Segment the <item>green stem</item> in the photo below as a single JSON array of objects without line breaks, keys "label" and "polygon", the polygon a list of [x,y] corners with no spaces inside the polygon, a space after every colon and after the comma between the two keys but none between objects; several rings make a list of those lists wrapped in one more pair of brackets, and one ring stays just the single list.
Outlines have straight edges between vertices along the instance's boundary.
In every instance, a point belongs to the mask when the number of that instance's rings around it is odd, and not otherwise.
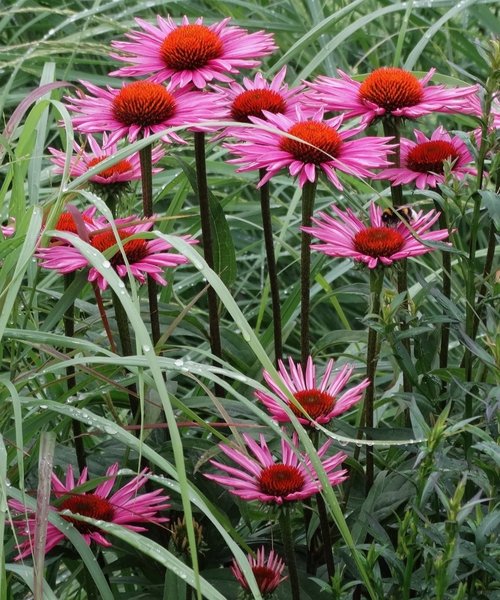
[{"label": "green stem", "polygon": [[[270,288],[272,307],[273,322],[275,361],[281,360],[283,352],[282,347],[282,325],[280,295],[276,261],[274,248],[272,222],[271,215],[270,204],[269,181],[261,186],[260,191],[261,210],[268,271],[270,284]],[[260,179],[264,176],[266,170],[260,170]]]},{"label": "green stem", "polygon": [[[310,351],[310,282],[311,252],[310,246],[311,242],[311,235],[303,230],[301,233],[301,327],[300,331],[301,335],[301,364],[303,369],[305,369]],[[311,219],[313,212],[317,180],[314,183],[306,182],[303,187],[302,194],[302,227],[309,227],[311,224]]]},{"label": "green stem", "polygon": [[[478,191],[482,189],[484,172],[484,165],[488,147],[487,139],[488,133],[488,122],[492,104],[492,97],[495,92],[496,80],[493,75],[486,81],[486,91],[484,101],[483,121],[481,130],[481,142],[478,155],[476,185],[476,191],[474,198],[473,214],[471,219],[468,264],[466,283],[466,305],[465,326],[466,334],[474,341],[475,337],[476,301],[475,278],[476,273],[475,268],[476,252],[481,203],[481,197]],[[472,372],[473,356],[471,350],[467,347],[464,354],[465,382],[472,382]],[[470,419],[473,415],[473,406],[471,393],[466,393],[465,402],[464,419]],[[472,440],[470,434],[466,434],[464,439],[466,453],[469,448]]]},{"label": "green stem", "polygon": [[[117,295],[112,291],[112,297],[116,320],[121,346],[123,356],[129,356],[133,354],[133,350],[127,314]],[[129,395],[129,400],[130,408],[134,421],[140,420],[140,405],[138,401],[135,385],[128,385]]]},{"label": "green stem", "polygon": [[[442,291],[445,298],[449,300],[451,299],[451,254],[448,252],[442,252]],[[450,336],[450,324],[443,321],[441,328],[441,341],[439,359],[439,365],[440,369],[446,369],[448,365],[449,342]],[[436,200],[435,205],[436,210],[440,212],[439,221],[439,225],[441,229],[448,229],[448,224],[446,216],[443,209]],[[442,387],[442,391],[446,391],[446,382],[443,382]]]},{"label": "green stem", "polygon": [[[215,263],[214,259],[209,199],[206,168],[205,134],[202,132],[194,132],[194,142],[197,186],[200,215],[202,238],[202,242],[205,259],[210,269],[214,270]],[[210,344],[212,353],[216,358],[222,359],[222,350],[218,309],[217,295],[214,289],[210,286],[207,291],[209,319]],[[216,386],[216,395],[222,395],[223,391],[220,386]]]},{"label": "green stem", "polygon": [[[152,147],[150,143],[149,145],[143,148],[139,151],[140,159],[143,209],[144,217],[149,218],[153,216],[153,201],[152,196],[153,192],[152,179]],[[159,319],[158,298],[158,286],[155,280],[148,276],[147,282],[152,341],[156,345],[161,336]]]},{"label": "green stem", "polygon": [[[378,357],[377,332],[374,328],[370,327],[368,332],[367,353],[367,377],[370,383],[366,391],[364,403],[364,423],[366,431],[366,438],[371,440],[371,431],[374,425],[374,413],[375,379]],[[370,310],[372,317],[378,319],[380,314],[381,302],[381,295],[384,278],[384,272],[383,268],[370,269],[370,286],[371,308]],[[366,467],[365,490],[367,494],[373,485],[374,477],[373,447],[367,444],[366,451]]]},{"label": "green stem", "polygon": [[297,569],[294,544],[292,534],[289,508],[287,505],[279,508],[279,521],[282,539],[288,570],[291,589],[291,600],[300,600],[300,594],[299,579]]},{"label": "green stem", "polygon": [[[83,442],[81,422],[72,418],[72,424],[73,436],[78,465],[80,474],[86,466],[86,456]],[[73,301],[64,314],[63,320],[64,326],[65,336],[69,338],[73,338],[75,333],[74,322],[74,303]],[[75,369],[73,365],[69,365],[66,369],[67,382],[68,392],[71,393],[71,390],[76,387],[76,382]],[[64,274],[64,288],[66,291],[74,280],[74,273]]]}]

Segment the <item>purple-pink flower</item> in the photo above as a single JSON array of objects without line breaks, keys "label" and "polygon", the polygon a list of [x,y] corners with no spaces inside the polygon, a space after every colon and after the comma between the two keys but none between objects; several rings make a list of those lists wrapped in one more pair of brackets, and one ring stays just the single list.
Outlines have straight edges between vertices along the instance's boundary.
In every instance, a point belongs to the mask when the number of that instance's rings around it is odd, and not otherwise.
[{"label": "purple-pink flower", "polygon": [[[334,360],[329,360],[321,380],[316,374],[316,368],[310,355],[305,369],[298,363],[289,358],[289,373],[283,362],[279,360],[279,373],[282,383],[297,402],[309,416],[308,419],[292,402],[267,371],[263,371],[264,378],[270,388],[293,412],[302,424],[309,425],[313,422],[324,424],[328,423],[335,417],[348,410],[361,399],[365,388],[369,385],[369,380],[365,379],[357,385],[343,392],[350,379],[354,370],[354,366],[349,364],[344,365],[337,374],[333,374]],[[288,422],[290,419],[276,398],[268,393],[259,390],[254,393],[264,404],[272,416],[279,422]]]},{"label": "purple-pink flower", "polygon": [[[248,434],[242,434],[246,447],[244,451],[219,443],[220,450],[238,466],[234,467],[210,459],[212,465],[226,473],[226,475],[205,474],[206,477],[228,488],[231,493],[245,500],[257,500],[264,503],[273,503],[279,505],[308,498],[322,490],[322,485],[308,456],[298,452],[298,436],[294,433],[291,446],[285,439],[281,439],[281,458],[274,458],[262,434],[256,443]],[[346,459],[346,454],[340,452],[328,458],[323,458],[331,444],[330,439],[316,451],[331,486],[338,485],[348,477],[346,469],[334,470]]]},{"label": "purple-pink flower", "polygon": [[426,242],[436,242],[446,239],[450,233],[445,229],[429,231],[439,217],[439,213],[433,210],[426,213],[418,211],[408,224],[403,218],[396,226],[385,226],[382,216],[383,210],[372,202],[370,209],[370,224],[366,225],[349,209],[342,211],[334,205],[330,205],[335,216],[322,212],[312,219],[315,226],[302,229],[320,240],[324,243],[312,245],[312,249],[333,257],[344,257],[365,263],[370,269],[380,265],[389,266],[395,261],[424,254],[433,251],[433,247],[426,245]]},{"label": "purple-pink flower", "polygon": [[[106,132],[103,136],[102,145],[91,135],[87,136],[84,144],[80,145],[75,141],[72,146],[76,154],[72,154],[70,165],[70,175],[75,178],[85,174],[89,170],[108,158],[117,154],[119,146],[115,143],[110,144]],[[89,181],[101,185],[108,185],[141,179],[141,171],[139,153],[134,152],[114,165],[105,169],[90,177]],[[54,148],[49,147],[49,151],[53,156],[52,161],[56,166],[54,172],[59,174],[63,173],[66,159],[66,153]],[[152,165],[156,164],[166,153],[158,146],[152,149]],[[151,172],[156,173],[160,172],[162,168],[153,168]]]},{"label": "purple-pink flower", "polygon": [[[119,468],[117,462],[106,470],[106,480],[98,485],[93,492],[80,492],[79,488],[87,482],[87,468],[83,470],[76,483],[71,465],[67,466],[64,484],[54,473],[51,478],[52,486],[56,501],[48,507],[55,512],[69,511],[72,513],[110,523],[118,524],[132,531],[139,532],[147,530],[136,523],[165,523],[169,518],[157,516],[158,511],[165,510],[170,507],[168,496],[164,495],[162,490],[157,490],[143,494],[137,494],[147,481],[147,468],[110,496]],[[23,515],[12,522],[20,535],[27,538],[18,547],[19,554],[14,559],[18,560],[25,557],[33,552],[36,523],[36,516],[21,502],[11,499],[9,503],[10,508]],[[93,541],[102,546],[108,547],[112,545],[106,537],[107,534],[96,526],[76,519],[63,513],[62,518],[71,523],[81,533],[87,544]],[[46,553],[63,541],[66,535],[49,522],[47,528]]]},{"label": "purple-pink flower", "polygon": [[473,114],[474,110],[471,98],[477,93],[478,85],[448,88],[442,85],[428,85],[436,70],[432,69],[420,80],[410,72],[396,67],[383,67],[373,71],[361,82],[355,80],[339,69],[340,78],[321,76],[314,82],[309,84],[312,90],[312,99],[323,102],[326,110],[345,112],[345,118],[361,116],[363,122],[367,124],[377,117],[401,117],[415,119],[434,112],[449,113],[464,113]]},{"label": "purple-pink flower", "polygon": [[[259,71],[253,79],[245,77],[242,84],[231,80],[229,87],[213,86],[211,87],[221,95],[221,100],[228,108],[229,117],[237,123],[251,123],[250,117],[265,118],[264,111],[274,114],[283,114],[293,118],[297,106],[301,106],[302,112],[313,114],[318,108],[303,92],[304,84],[294,88],[290,88],[284,82],[286,74],[286,66],[284,66],[269,83]],[[241,127],[227,127],[222,135],[238,137],[241,132]]]},{"label": "purple-pink flower", "polygon": [[392,167],[384,169],[377,175],[376,179],[389,179],[393,185],[400,185],[414,182],[418,189],[424,189],[430,187],[435,187],[445,181],[445,162],[450,163],[450,173],[458,179],[463,179],[467,174],[476,175],[477,170],[469,166],[473,159],[465,143],[457,136],[452,136],[439,126],[428,139],[422,131],[414,130],[416,143],[403,137],[400,142],[401,167]]},{"label": "purple-pink flower", "polygon": [[[276,589],[287,577],[282,576],[285,566],[284,562],[274,550],[270,550],[267,556],[263,545],[257,550],[256,557],[248,553],[248,560],[260,592],[264,597],[273,593]],[[251,591],[248,583],[238,563],[233,559],[231,566],[231,571],[242,587],[246,591]]]},{"label": "purple-pink flower", "polygon": [[[172,89],[172,85],[166,86],[148,80],[129,83],[123,83],[120,89],[109,87],[101,88],[88,82],[80,82],[88,89],[88,94],[80,92],[79,97],[67,97],[67,107],[76,114],[72,120],[75,130],[88,134],[103,132],[110,132],[107,144],[111,145],[125,137],[131,142],[162,131],[170,127],[185,126],[196,130],[195,124],[224,117],[226,111],[218,105],[216,94],[185,89]],[[161,139],[168,143],[173,142],[186,143],[175,131],[167,131]]]},{"label": "purple-pink flower", "polygon": [[317,179],[319,170],[323,172],[336,188],[342,190],[342,185],[335,171],[341,171],[357,177],[373,177],[371,169],[384,167],[391,164],[385,159],[391,148],[387,143],[392,138],[376,137],[368,137],[352,140],[348,140],[361,131],[363,127],[341,130],[342,116],[331,119],[323,119],[323,111],[319,110],[311,117],[303,111],[301,107],[297,107],[292,118],[282,114],[264,113],[266,120],[251,116],[250,120],[259,127],[245,129],[236,135],[246,141],[224,145],[239,158],[227,161],[239,165],[238,172],[266,169],[267,173],[260,181],[259,187],[268,181],[282,169],[287,168],[292,176],[297,176],[300,188],[308,181],[313,182]]},{"label": "purple-pink flower", "polygon": [[113,58],[133,64],[114,71],[111,75],[133,77],[151,75],[151,80],[159,83],[169,80],[173,87],[182,87],[192,84],[198,88],[203,88],[213,79],[225,82],[230,81],[229,73],[237,73],[240,69],[257,67],[261,62],[255,58],[271,54],[276,48],[272,35],[261,31],[249,34],[246,30],[233,26],[229,26],[230,17],[208,26],[203,24],[203,19],[199,18],[191,24],[186,16],[178,26],[170,17],[164,18],[157,15],[157,27],[137,17],[136,22],[142,30],[125,34],[130,41],[114,41],[111,45],[122,53],[112,53]]},{"label": "purple-pink flower", "polygon": [[[97,230],[89,228],[87,233],[91,245],[102,253],[106,253],[107,260],[121,278],[126,277],[129,269],[131,274],[141,283],[145,283],[147,274],[161,285],[167,285],[166,281],[162,276],[164,269],[187,263],[187,259],[181,255],[170,252],[173,246],[161,239],[145,239],[135,235],[150,231],[153,225],[153,220],[143,220],[138,217],[128,217],[127,219],[117,220],[118,233],[128,264],[126,264],[122,253],[118,247],[115,234],[110,227]],[[90,266],[88,259],[83,256],[77,248],[71,245],[55,243],[45,248],[39,248],[36,254],[41,261],[41,267],[56,270],[63,274],[69,273]],[[88,281],[96,281],[101,290],[106,290],[108,283],[95,267],[90,267],[88,277]],[[182,236],[187,242],[193,244],[198,242],[192,238]]]}]

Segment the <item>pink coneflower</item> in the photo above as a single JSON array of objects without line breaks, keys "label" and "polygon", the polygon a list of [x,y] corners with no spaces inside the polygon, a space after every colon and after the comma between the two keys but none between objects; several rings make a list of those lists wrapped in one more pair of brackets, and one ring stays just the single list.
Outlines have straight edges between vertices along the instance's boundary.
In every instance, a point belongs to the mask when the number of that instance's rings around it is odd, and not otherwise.
[{"label": "pink coneflower", "polygon": [[[82,82],[90,94],[80,93],[79,98],[67,97],[68,108],[76,113],[72,122],[77,131],[88,134],[100,132],[110,132],[108,145],[112,145],[125,136],[131,143],[141,136],[146,137],[170,127],[192,125],[202,121],[208,121],[223,117],[225,113],[216,103],[217,95],[182,89],[173,90],[171,85],[166,86],[150,81],[138,81],[130,83],[124,83],[119,90],[108,86],[104,89],[87,82]],[[173,141],[185,143],[177,133],[170,131],[163,136],[162,140],[168,143]]]},{"label": "pink coneflower", "polygon": [[[118,151],[117,143],[109,144],[108,135],[103,133],[102,147],[92,135],[88,135],[84,144],[80,146],[75,140],[73,147],[75,154],[71,157],[70,168],[70,175],[75,178],[85,174],[90,169],[94,167],[106,159],[116,155]],[[122,160],[90,177],[89,181],[103,186],[119,183],[124,183],[141,179],[141,171],[139,153],[135,152]],[[49,146],[49,151],[53,156],[52,161],[56,166],[54,173],[63,174],[66,157],[66,153]],[[166,153],[158,146],[152,149],[152,164],[157,163]],[[153,168],[151,172],[156,173],[160,172],[162,168]],[[87,145],[91,152],[86,151]]]},{"label": "pink coneflower", "polygon": [[314,82],[309,84],[313,91],[312,96],[315,100],[323,102],[326,110],[337,111],[345,111],[345,118],[361,116],[364,123],[368,123],[378,117],[401,117],[414,119],[434,112],[451,113],[473,113],[473,108],[468,99],[477,93],[478,86],[469,86],[450,88],[440,85],[427,85],[435,72],[433,68],[420,80],[410,72],[403,69],[392,67],[382,67],[372,72],[361,82],[355,81],[339,69],[340,78],[321,76]]},{"label": "pink coneflower", "polygon": [[[321,380],[317,381],[316,368],[310,355],[305,369],[298,363],[289,358],[289,374],[281,359],[279,363],[279,374],[283,384],[300,405],[308,414],[310,418],[305,418],[303,414],[290,400],[287,396],[275,382],[267,371],[263,371],[264,378],[271,389],[293,412],[302,424],[311,424],[311,421],[323,424],[330,422],[332,418],[346,411],[362,398],[363,391],[369,384],[369,380],[365,379],[357,385],[339,395],[349,381],[354,369],[353,365],[345,364],[337,374],[332,375],[334,360],[329,360]],[[262,401],[273,417],[279,422],[288,422],[290,419],[277,400],[270,394],[256,390],[255,395]]]},{"label": "pink coneflower", "polygon": [[236,73],[242,68],[252,68],[261,64],[256,58],[272,53],[276,48],[272,35],[261,31],[250,34],[244,29],[228,26],[230,17],[209,26],[203,25],[203,18],[198,18],[192,25],[186,16],[178,26],[170,17],[164,18],[157,16],[157,27],[137,17],[136,22],[143,30],[126,33],[129,42],[114,41],[112,46],[126,54],[112,54],[113,58],[134,64],[115,71],[110,75],[135,77],[152,74],[151,80],[161,83],[168,79],[174,87],[181,87],[192,84],[199,88],[204,88],[206,83],[214,79],[225,82],[231,81],[227,73]]},{"label": "pink coneflower", "polygon": [[435,187],[445,181],[444,167],[446,162],[450,162],[450,173],[458,179],[464,178],[467,174],[476,175],[477,171],[473,168],[468,166],[473,159],[464,142],[457,136],[452,137],[440,126],[434,131],[429,139],[420,131],[414,130],[416,142],[404,138],[400,140],[401,158],[401,166],[383,169],[375,178],[380,179],[389,179],[393,185],[407,184],[414,182],[418,189],[424,189],[428,187]]},{"label": "pink coneflower", "polygon": [[[263,546],[257,550],[256,557],[248,553],[248,560],[260,592],[264,597],[273,593],[276,589],[287,577],[281,577],[286,565],[275,551],[271,549],[266,557],[265,547]],[[233,559],[231,566],[231,570],[233,574],[245,591],[250,592],[250,588],[244,575],[238,563]]]},{"label": "pink coneflower", "polygon": [[[262,434],[258,443],[245,433],[243,435],[244,440],[252,455],[224,444],[218,444],[223,453],[240,466],[232,467],[210,459],[211,464],[228,474],[226,475],[205,474],[205,476],[228,488],[230,492],[244,500],[256,500],[266,503],[281,504],[306,499],[321,491],[322,486],[309,458],[305,455],[297,456],[298,436],[293,434],[293,447],[285,440],[281,439],[281,459],[275,460]],[[347,478],[347,470],[335,470],[347,456],[340,452],[321,462],[331,486],[338,485]],[[332,443],[330,439],[317,451],[318,457],[322,458]]]},{"label": "pink coneflower", "polygon": [[[240,157],[227,161],[241,166],[238,172],[266,169],[268,173],[260,180],[259,187],[268,181],[282,169],[287,168],[292,176],[297,176],[300,188],[308,181],[314,182],[318,175],[318,170],[323,171],[331,182],[341,191],[342,186],[336,173],[337,170],[359,177],[373,177],[371,169],[384,167],[390,164],[385,158],[391,147],[386,144],[392,138],[370,137],[347,141],[351,137],[360,132],[362,128],[339,130],[343,116],[323,120],[323,111],[319,110],[309,119],[300,107],[296,107],[295,115],[293,119],[284,115],[265,112],[266,120],[251,116],[251,121],[261,127],[246,129],[238,134],[245,142],[225,145],[228,149]],[[299,138],[302,142],[283,135],[283,133]]]},{"label": "pink coneflower", "polygon": [[[141,283],[145,282],[147,274],[161,285],[168,284],[162,275],[165,268],[173,267],[187,263],[187,259],[182,255],[171,253],[172,246],[161,239],[148,239],[138,238],[129,240],[130,236],[149,231],[153,225],[152,220],[144,221],[138,218],[128,218],[122,222],[134,221],[140,224],[125,227],[118,230],[119,237],[123,244],[123,249],[127,259],[131,274]],[[88,267],[90,263],[75,246],[69,245],[54,244],[46,248],[40,248],[35,255],[42,260],[41,266],[48,269],[52,269],[64,274]],[[91,245],[102,253],[106,253],[109,262],[121,278],[127,277],[128,269],[118,245],[114,232],[109,228],[88,232]],[[88,281],[96,281],[101,290],[105,290],[108,286],[106,279],[92,266],[88,275]],[[185,241],[192,244],[198,243],[193,238],[185,237]],[[115,248],[111,255],[106,251]]]},{"label": "pink coneflower", "polygon": [[382,217],[383,210],[372,203],[370,207],[370,218],[371,224],[367,227],[349,208],[345,212],[332,205],[330,205],[337,218],[321,212],[312,220],[315,226],[302,228],[311,235],[326,243],[311,246],[313,250],[317,250],[329,256],[336,257],[346,257],[366,264],[370,268],[375,268],[380,264],[387,266],[396,261],[430,252],[435,249],[425,245],[425,242],[438,242],[448,237],[449,233],[447,229],[428,231],[439,218],[439,213],[432,210],[425,214],[419,210],[409,224],[403,219],[394,227],[385,227]]},{"label": "pink coneflower", "polygon": [[[283,114],[293,118],[297,106],[301,106],[303,113],[315,113],[318,105],[313,105],[311,100],[302,92],[304,84],[294,88],[290,88],[283,82],[286,75],[286,66],[284,66],[269,83],[260,72],[256,74],[253,80],[245,77],[242,84],[232,80],[227,88],[219,86],[212,86],[215,91],[219,92],[222,102],[228,106],[230,118],[239,123],[251,123],[250,117],[265,119],[264,111],[274,114]],[[227,127],[223,135],[237,135],[242,132],[240,127],[235,128]]]},{"label": "pink coneflower", "polygon": [[[162,489],[144,494],[138,494],[139,489],[143,487],[147,480],[147,468],[120,489],[110,496],[119,469],[117,462],[107,469],[106,474],[107,480],[97,486],[93,492],[81,493],[77,491],[87,480],[87,468],[84,469],[76,483],[71,465],[67,466],[65,482],[61,482],[56,475],[52,474],[52,488],[57,500],[49,509],[55,512],[69,511],[73,513],[105,522],[118,524],[132,531],[141,532],[147,529],[135,523],[162,523],[168,521],[168,518],[156,516],[158,511],[170,508],[169,497],[163,494]],[[35,514],[24,518],[15,519],[14,524],[20,535],[28,537],[18,547],[19,554],[14,559],[19,560],[33,552],[36,521]],[[81,533],[87,544],[93,541],[102,546],[108,547],[112,545],[107,539],[104,531],[93,525],[62,514],[62,518],[71,523]],[[49,522],[45,550],[46,554],[63,540],[66,535]],[[32,511],[17,500],[9,500],[9,506],[15,511],[25,514]]]}]

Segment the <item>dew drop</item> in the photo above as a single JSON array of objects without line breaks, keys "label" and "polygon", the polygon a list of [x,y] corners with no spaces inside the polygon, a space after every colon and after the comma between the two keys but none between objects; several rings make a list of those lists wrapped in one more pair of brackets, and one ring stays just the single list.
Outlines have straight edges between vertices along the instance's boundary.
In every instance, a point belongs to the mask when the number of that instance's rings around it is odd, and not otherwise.
[{"label": "dew drop", "polygon": [[42,404],[38,407],[41,409],[47,409],[48,407],[48,405],[44,404]]},{"label": "dew drop", "polygon": [[152,349],[151,348],[149,345],[143,345],[142,347],[143,351],[147,353],[148,352]]},{"label": "dew drop", "polygon": [[110,268],[111,264],[108,260],[106,260],[102,263],[102,267],[106,269]]},{"label": "dew drop", "polygon": [[182,367],[184,364],[183,360],[179,359],[174,361],[174,365],[177,367]]}]

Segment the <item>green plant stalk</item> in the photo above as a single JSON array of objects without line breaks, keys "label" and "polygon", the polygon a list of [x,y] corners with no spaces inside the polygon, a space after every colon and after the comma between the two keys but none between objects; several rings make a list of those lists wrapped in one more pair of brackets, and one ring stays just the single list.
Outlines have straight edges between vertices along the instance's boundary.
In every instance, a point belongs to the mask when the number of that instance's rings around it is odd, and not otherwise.
[{"label": "green plant stalk", "polygon": [[[364,407],[364,423],[366,430],[366,438],[370,440],[371,434],[369,430],[373,429],[374,421],[374,406],[376,369],[378,360],[377,330],[371,327],[368,331],[367,354],[367,370],[366,375],[370,382],[365,394]],[[371,306],[370,311],[374,318],[379,318],[381,306],[381,295],[384,278],[384,272],[383,268],[370,269],[370,296]],[[366,450],[366,462],[365,491],[367,495],[373,484],[374,476],[373,446],[367,445]]]},{"label": "green plant stalk", "polygon": [[[492,221],[489,229],[487,251],[483,272],[482,283],[478,293],[478,300],[479,302],[485,297],[487,289],[487,282],[491,274],[495,255],[497,230],[494,222]],[[497,168],[494,173],[490,173],[490,177],[494,182],[495,193],[500,193],[500,168]],[[473,339],[476,338],[479,325],[479,315],[476,311],[474,314],[473,331]]]},{"label": "green plant stalk", "polygon": [[[80,473],[86,468],[86,457],[82,434],[82,427],[80,421],[72,419],[72,426],[73,436],[77,461]],[[65,336],[69,338],[73,338],[75,333],[74,322],[74,303],[73,301],[64,314],[63,320],[64,326]],[[67,382],[68,392],[71,393],[71,390],[76,387],[76,382],[75,369],[73,365],[68,365],[66,369]],[[64,280],[64,289],[67,290],[74,279],[74,273],[68,273],[63,276]]]},{"label": "green plant stalk", "polygon": [[[152,146],[149,144],[139,151],[141,172],[142,199],[143,203],[143,211],[144,217],[149,218],[153,216],[153,203],[152,196],[153,192],[152,179]],[[147,279],[149,307],[151,327],[151,334],[154,345],[156,345],[161,336],[159,319],[158,298],[158,286],[155,280],[148,275]]]},{"label": "green plant stalk", "polygon": [[[401,138],[400,131],[400,121],[396,118],[386,118],[383,121],[384,136],[393,136],[396,147],[392,156],[392,162],[395,167],[400,167],[400,142]],[[406,300],[401,304],[404,310],[408,311],[408,293],[407,270],[407,260],[401,260],[397,276],[397,282],[398,294],[406,294]],[[401,185],[393,186],[391,185],[390,189],[393,206],[396,208],[403,206],[404,202],[402,187]],[[406,394],[412,391],[412,386],[409,376],[403,372],[403,389]],[[411,356],[411,343],[409,338],[403,338],[402,343],[409,356]],[[400,329],[403,331],[408,328],[407,324],[404,320],[400,320]]]},{"label": "green plant stalk", "polygon": [[[260,187],[260,198],[262,219],[268,271],[269,277],[273,320],[274,346],[275,362],[282,359],[283,350],[282,333],[282,325],[280,295],[276,261],[274,249],[272,222],[270,206],[270,201],[269,182],[267,182]],[[260,180],[265,174],[265,170],[261,169],[259,174]]]},{"label": "green plant stalk", "polygon": [[[194,132],[194,143],[197,185],[198,199],[199,204],[203,249],[206,262],[210,269],[214,270],[214,257],[208,188],[207,180],[206,167],[205,134],[202,132]],[[209,331],[211,351],[214,356],[220,359],[222,358],[222,349],[219,319],[217,294],[211,285],[207,291],[209,318]],[[220,388],[215,395],[221,395],[222,391]]]},{"label": "green plant stalk", "polygon": [[[442,252],[442,292],[445,298],[451,301],[451,254],[448,252]],[[450,332],[450,324],[443,322],[441,326],[441,338],[439,358],[439,365],[440,369],[446,369],[448,365],[448,359]],[[435,208],[440,213],[439,220],[439,225],[441,229],[448,229],[448,224],[446,215],[443,210],[435,200]],[[446,382],[443,382],[442,391],[446,391]]]},{"label": "green plant stalk", "polygon": [[[128,356],[133,355],[133,350],[127,314],[123,306],[115,292],[112,290],[112,298],[115,315],[121,346],[123,356]],[[138,400],[135,385],[129,385],[129,400],[130,408],[134,421],[140,420],[140,404]]]},{"label": "green plant stalk", "polygon": [[[467,335],[474,341],[475,337],[474,328],[476,309],[475,270],[475,263],[479,222],[480,217],[481,195],[476,191],[470,227],[470,234],[468,265],[466,283],[466,316],[465,330]],[[488,119],[491,112],[492,98],[495,91],[496,80],[493,76],[487,79],[481,134],[481,142],[478,155],[476,185],[476,190],[482,189],[483,182],[484,166],[487,150]],[[473,356],[470,349],[466,347],[464,355],[465,379],[466,383],[472,381],[472,370]],[[464,419],[469,419],[473,417],[472,395],[468,392],[465,397]],[[468,433],[465,437],[465,449],[467,453],[471,443],[471,437]]]},{"label": "green plant stalk", "polygon": [[295,549],[292,534],[290,514],[288,506],[283,506],[279,508],[279,522],[283,546],[284,550],[288,569],[291,592],[291,600],[300,600],[300,590],[295,553]]},{"label": "green plant stalk", "polygon": [[[301,233],[301,313],[300,336],[301,364],[303,369],[305,369],[310,351],[310,284],[311,252],[310,246],[311,242],[311,235],[303,230]],[[311,226],[311,220],[313,212],[317,180],[314,183],[306,182],[303,187],[302,194],[302,227],[307,227]]]}]

